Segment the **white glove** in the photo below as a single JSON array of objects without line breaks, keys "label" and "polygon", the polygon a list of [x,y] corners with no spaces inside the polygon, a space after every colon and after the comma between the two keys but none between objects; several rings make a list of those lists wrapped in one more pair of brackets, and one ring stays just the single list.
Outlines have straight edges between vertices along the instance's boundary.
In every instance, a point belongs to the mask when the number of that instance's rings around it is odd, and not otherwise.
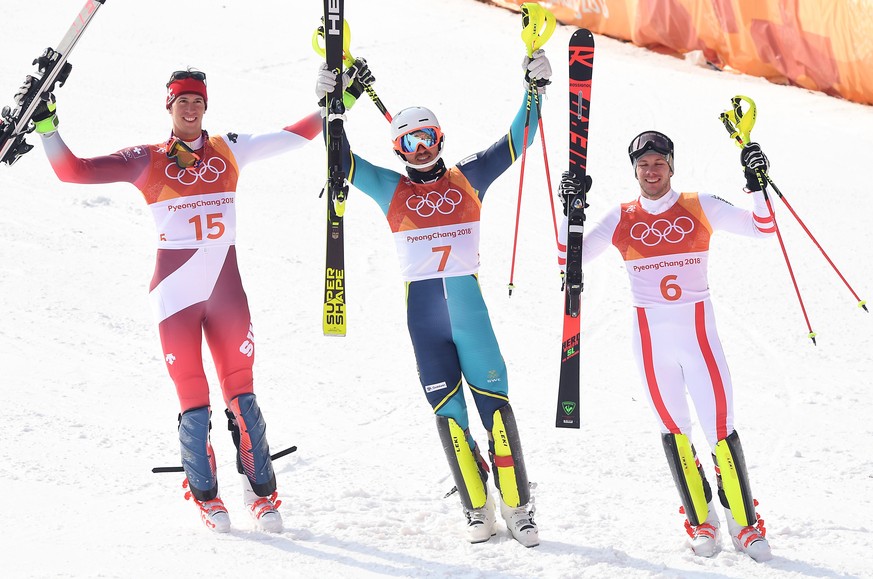
[{"label": "white glove", "polygon": [[[319,100],[324,99],[328,93],[332,92],[336,86],[336,73],[328,69],[326,63],[322,63],[318,72],[316,86],[316,94]],[[347,69],[342,76],[342,86],[344,91],[350,85],[351,79],[348,73],[350,69]],[[356,73],[358,71],[352,70]]]},{"label": "white glove", "polygon": [[336,86],[336,73],[331,70],[329,70],[326,63],[322,63],[317,74],[316,91],[316,95],[319,100],[325,98],[327,94],[333,91]]},{"label": "white glove", "polygon": [[526,73],[525,78],[546,81],[550,79],[552,72],[550,63],[543,49],[539,49],[533,52],[532,57],[525,56],[523,60],[522,66]]}]

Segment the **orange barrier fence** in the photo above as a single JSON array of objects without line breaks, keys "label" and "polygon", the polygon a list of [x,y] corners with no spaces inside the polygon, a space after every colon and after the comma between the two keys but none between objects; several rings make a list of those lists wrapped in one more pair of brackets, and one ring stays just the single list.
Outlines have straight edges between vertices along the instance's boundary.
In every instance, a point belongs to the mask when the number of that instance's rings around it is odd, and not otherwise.
[{"label": "orange barrier fence", "polygon": [[[763,77],[773,82],[794,85],[865,104],[873,104],[873,0],[557,0],[538,2],[553,12],[559,22],[587,28],[595,33],[630,41],[637,45],[660,51],[666,50],[681,54],[699,50],[709,62],[717,67]],[[525,0],[488,0],[494,4],[516,10]]]}]

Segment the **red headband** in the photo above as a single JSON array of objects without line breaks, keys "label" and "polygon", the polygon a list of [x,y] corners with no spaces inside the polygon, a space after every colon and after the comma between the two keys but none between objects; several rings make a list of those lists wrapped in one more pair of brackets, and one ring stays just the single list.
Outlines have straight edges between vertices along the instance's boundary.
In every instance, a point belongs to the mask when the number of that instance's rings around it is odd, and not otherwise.
[{"label": "red headband", "polygon": [[169,85],[167,95],[166,108],[169,109],[176,98],[184,94],[191,93],[197,94],[203,98],[205,103],[208,103],[207,90],[205,82],[191,78],[184,78],[186,79],[174,80]]}]

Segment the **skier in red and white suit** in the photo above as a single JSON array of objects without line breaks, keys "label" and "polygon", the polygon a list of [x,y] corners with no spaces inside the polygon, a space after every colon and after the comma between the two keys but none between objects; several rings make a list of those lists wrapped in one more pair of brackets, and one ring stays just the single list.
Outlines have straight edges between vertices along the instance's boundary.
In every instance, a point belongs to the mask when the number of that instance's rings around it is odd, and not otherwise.
[{"label": "skier in red and white suit", "polygon": [[138,188],[151,209],[156,224],[157,260],[149,296],[158,321],[164,359],[180,400],[179,429],[183,463],[191,496],[200,507],[205,525],[217,531],[229,531],[229,518],[218,494],[215,460],[209,440],[210,418],[210,397],[201,354],[202,335],[206,337],[217,371],[231,431],[238,450],[237,465],[242,477],[248,506],[258,525],[266,530],[281,531],[282,523],[274,502],[276,483],[265,435],[265,425],[253,391],[254,342],[248,305],[238,269],[235,245],[236,222],[235,193],[240,172],[248,163],[302,147],[322,131],[321,117],[317,111],[282,130],[270,134],[209,136],[201,127],[208,103],[205,73],[190,69],[173,73],[168,83],[166,106],[174,125],[169,140],[157,144],[133,146],[109,155],[85,159],[77,158],[59,136],[53,96],[33,117],[53,169],[62,181],[85,184],[129,182]]},{"label": "skier in red and white suit", "polygon": [[[710,238],[715,231],[722,230],[752,237],[770,237],[775,231],[775,222],[767,204],[758,177],[769,165],[758,144],[749,144],[743,151],[742,159],[753,204],[753,211],[741,209],[716,196],[694,193],[678,193],[670,187],[673,173],[673,143],[666,135],[650,130],[635,137],[628,150],[640,188],[640,197],[613,209],[584,234],[582,262],[587,263],[613,244],[624,258],[635,306],[633,349],[650,404],[661,424],[663,443],[688,519],[687,527],[695,554],[713,556],[719,544],[718,516],[710,503],[713,495],[690,441],[692,422],[685,389],[693,402],[701,428],[714,454],[719,493],[735,545],[758,561],[771,557],[763,526],[758,524],[740,444],[734,425],[731,377],[716,328],[707,275]],[[565,174],[561,189],[583,186],[573,175]]]}]

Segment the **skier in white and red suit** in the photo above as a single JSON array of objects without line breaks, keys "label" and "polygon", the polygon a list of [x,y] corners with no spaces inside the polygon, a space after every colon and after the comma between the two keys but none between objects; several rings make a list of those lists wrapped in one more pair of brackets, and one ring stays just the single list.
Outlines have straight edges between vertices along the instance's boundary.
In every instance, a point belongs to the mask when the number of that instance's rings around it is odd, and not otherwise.
[{"label": "skier in white and red suit", "polygon": [[257,135],[226,134],[212,137],[201,127],[208,101],[205,73],[191,68],[173,73],[167,84],[166,108],[172,119],[171,137],[157,144],[133,146],[109,155],[84,159],[76,157],[59,136],[53,96],[40,106],[34,120],[53,170],[62,181],[85,184],[129,182],[140,190],[156,221],[157,262],[150,288],[150,299],[157,317],[164,358],[180,402],[179,433],[188,497],[194,500],[207,527],[223,533],[230,529],[229,517],[219,494],[214,455],[210,443],[210,397],[201,354],[202,335],[206,338],[218,374],[231,432],[238,450],[237,465],[243,483],[246,506],[261,529],[280,532],[282,523],[276,499],[276,482],[265,433],[265,423],[253,390],[254,341],[247,299],[241,283],[235,247],[236,222],[235,193],[241,169],[249,163],[302,147],[322,131],[318,111],[279,131]]},{"label": "skier in white and red suit", "polygon": [[[662,441],[681,500],[693,552],[703,556],[713,556],[720,545],[719,524],[711,490],[690,439],[692,421],[686,397],[686,389],[713,455],[720,499],[735,548],[762,562],[772,557],[762,521],[756,513],[740,441],[735,429],[731,378],[716,328],[707,275],[710,238],[718,230],[764,239],[773,235],[777,228],[761,187],[769,162],[756,142],[743,147],[741,159],[747,181],[745,190],[752,197],[753,211],[741,209],[719,197],[695,193],[677,193],[671,186],[674,164],[674,142],[658,131],[645,131],[633,139],[627,151],[640,187],[639,198],[614,208],[584,233],[582,264],[588,263],[611,245],[617,247],[627,267],[635,310],[633,350],[650,405],[661,423]],[[567,191],[591,188],[590,177],[585,184],[569,172],[564,174],[561,185],[566,210]],[[560,241],[563,261],[566,255],[566,217]]]}]

